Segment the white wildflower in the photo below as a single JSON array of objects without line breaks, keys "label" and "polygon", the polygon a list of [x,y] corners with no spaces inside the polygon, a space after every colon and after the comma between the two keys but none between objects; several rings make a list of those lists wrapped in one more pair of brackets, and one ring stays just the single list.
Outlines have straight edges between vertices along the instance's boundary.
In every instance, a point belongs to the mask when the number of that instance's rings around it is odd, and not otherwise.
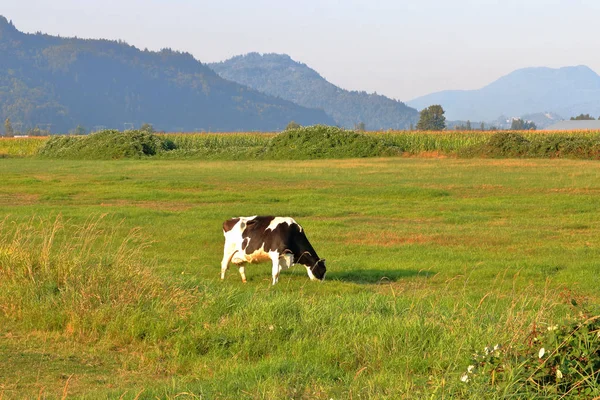
[{"label": "white wildflower", "polygon": [[463,374],[465,375],[462,375],[460,379],[461,381],[466,383],[470,380],[468,375],[467,374]]},{"label": "white wildflower", "polygon": [[274,326],[272,325],[271,325],[267,328],[271,331],[275,330],[274,329]]},{"label": "white wildflower", "polygon": [[555,326],[550,326],[546,329],[549,331],[553,331],[558,329],[558,325],[553,325]]},{"label": "white wildflower", "polygon": [[475,367],[474,365],[469,365],[467,369],[468,374],[469,373],[473,373],[473,371]]},{"label": "white wildflower", "polygon": [[562,379],[563,377],[563,376],[562,372],[558,369],[556,371],[556,378],[558,379]]},{"label": "white wildflower", "polygon": [[484,348],[485,355],[488,355],[490,353],[490,349],[487,347]]},{"label": "white wildflower", "polygon": [[545,348],[542,347],[539,351],[538,356],[540,358],[542,358],[544,356],[545,352]]},{"label": "white wildflower", "polygon": [[493,349],[495,351],[499,350],[501,347],[499,344],[496,344]]}]

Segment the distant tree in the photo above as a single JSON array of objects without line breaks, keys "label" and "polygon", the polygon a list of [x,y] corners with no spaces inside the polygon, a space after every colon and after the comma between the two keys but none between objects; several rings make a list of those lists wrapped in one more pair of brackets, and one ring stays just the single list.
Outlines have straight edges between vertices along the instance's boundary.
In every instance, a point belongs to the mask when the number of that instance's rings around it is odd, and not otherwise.
[{"label": "distant tree", "polygon": [[292,121],[289,122],[286,127],[285,130],[290,130],[297,129],[301,128],[301,125],[292,120]]},{"label": "distant tree", "polygon": [[79,125],[74,129],[69,132],[74,135],[85,135],[87,132],[86,128],[80,125]]},{"label": "distant tree", "polygon": [[481,122],[480,129],[482,131],[486,130],[485,129],[485,125],[484,122]]},{"label": "distant tree", "polygon": [[12,125],[12,124],[9,118],[7,118],[4,124],[5,136],[14,136],[14,131]]},{"label": "distant tree", "polygon": [[410,125],[410,129],[409,127],[410,131],[414,131],[414,125],[411,121]]},{"label": "distant tree", "polygon": [[40,127],[35,127],[27,130],[27,135],[32,136],[47,136],[50,134],[48,130],[44,130],[39,128]]},{"label": "distant tree", "polygon": [[469,131],[473,129],[472,128],[470,120],[467,120],[465,129]]},{"label": "distant tree", "polygon": [[533,121],[525,121],[519,118],[517,119],[513,119],[511,123],[511,130],[535,130],[538,128],[537,127]]},{"label": "distant tree", "polygon": [[150,133],[154,133],[155,131],[155,130],[152,124],[148,123],[145,123],[141,125],[140,130],[143,131]]},{"label": "distant tree", "polygon": [[363,132],[366,130],[366,127],[364,122],[360,122],[356,124],[355,124],[354,128],[356,131]]},{"label": "distant tree", "polygon": [[575,117],[571,117],[570,120],[595,120],[594,117],[590,116],[590,114],[583,114],[583,113]]},{"label": "distant tree", "polygon": [[417,130],[427,130],[438,131],[446,129],[446,119],[444,115],[445,112],[441,106],[442,105],[432,105],[427,108],[423,109],[420,113],[420,118],[416,126]]}]

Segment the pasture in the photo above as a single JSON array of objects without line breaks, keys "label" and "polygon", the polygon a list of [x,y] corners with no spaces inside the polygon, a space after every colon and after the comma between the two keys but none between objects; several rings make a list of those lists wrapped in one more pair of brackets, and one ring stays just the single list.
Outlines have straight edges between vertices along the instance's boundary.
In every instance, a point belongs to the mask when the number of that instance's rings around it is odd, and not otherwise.
[{"label": "pasture", "polygon": [[[531,332],[568,320],[578,309],[572,305],[598,305],[600,280],[600,165],[595,161],[568,160],[417,158],[398,157],[336,160],[256,161],[151,160],[81,161],[20,158],[0,160],[0,213],[3,217],[0,244],[0,399],[25,398],[208,398],[326,399],[391,398],[496,398],[531,393],[525,383],[486,385],[460,382],[474,352],[499,343],[506,348],[531,341]],[[258,214],[292,216],[302,225],[319,255],[327,259],[328,274],[324,283],[310,282],[300,265],[282,273],[278,285],[270,286],[270,264],[247,266],[248,283],[243,285],[235,268],[231,267],[224,282],[219,279],[223,240],[221,223],[231,216]]]}]

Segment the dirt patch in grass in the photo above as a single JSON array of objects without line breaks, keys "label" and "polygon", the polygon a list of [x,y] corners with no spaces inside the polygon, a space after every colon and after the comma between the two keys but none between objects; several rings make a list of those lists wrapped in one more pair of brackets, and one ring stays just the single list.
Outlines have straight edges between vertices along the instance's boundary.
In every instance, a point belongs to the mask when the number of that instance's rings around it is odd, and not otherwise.
[{"label": "dirt patch in grass", "polygon": [[39,194],[21,193],[0,193],[0,205],[21,206],[31,205],[38,203],[39,199]]},{"label": "dirt patch in grass", "polygon": [[[543,164],[538,161],[518,159],[496,159],[494,160],[486,160],[485,165],[488,166],[511,167],[547,167]],[[477,160],[480,161],[482,160]]]},{"label": "dirt patch in grass", "polygon": [[[336,168],[350,168],[352,169],[364,167],[373,167],[380,164],[388,164],[390,159],[380,158],[371,158],[367,159],[355,158],[357,159],[337,160],[333,162]],[[327,163],[331,165],[331,162]]]},{"label": "dirt patch in grass", "polygon": [[344,243],[355,245],[362,245],[384,247],[400,246],[403,245],[417,244],[436,243],[439,239],[434,235],[424,235],[420,234],[414,235],[405,235],[392,232],[387,232],[372,233],[368,233],[364,232],[359,234],[355,233],[347,236]]},{"label": "dirt patch in grass", "polygon": [[144,208],[163,211],[186,211],[198,205],[194,204],[179,202],[172,202],[150,201],[137,201],[119,200],[114,201],[102,202],[99,206],[108,207],[122,207],[126,206]]},{"label": "dirt patch in grass", "polygon": [[413,153],[409,153],[407,152],[402,154],[402,157],[409,158],[424,158],[443,159],[451,157],[452,158],[456,158],[458,157],[454,154],[438,151],[422,151],[424,152]]},{"label": "dirt patch in grass", "polygon": [[346,244],[357,245],[382,247],[386,248],[389,247],[411,245],[421,245],[430,244],[438,246],[453,247],[469,246],[470,247],[479,247],[484,246],[488,247],[503,246],[507,244],[506,241],[500,238],[469,236],[464,236],[437,234],[432,235],[424,234],[407,234],[384,231],[375,233],[355,233],[347,235],[344,241]]},{"label": "dirt patch in grass", "polygon": [[596,194],[600,193],[600,188],[553,188],[548,190],[548,192],[555,193],[576,194]]}]

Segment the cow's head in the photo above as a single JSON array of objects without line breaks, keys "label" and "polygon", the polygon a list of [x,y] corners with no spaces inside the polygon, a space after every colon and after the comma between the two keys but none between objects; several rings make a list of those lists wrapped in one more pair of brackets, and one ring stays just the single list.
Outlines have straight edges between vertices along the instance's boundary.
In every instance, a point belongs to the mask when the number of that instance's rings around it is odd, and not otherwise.
[{"label": "cow's head", "polygon": [[315,278],[322,280],[324,279],[326,272],[325,259],[319,259],[315,265],[311,268],[311,271]]}]

